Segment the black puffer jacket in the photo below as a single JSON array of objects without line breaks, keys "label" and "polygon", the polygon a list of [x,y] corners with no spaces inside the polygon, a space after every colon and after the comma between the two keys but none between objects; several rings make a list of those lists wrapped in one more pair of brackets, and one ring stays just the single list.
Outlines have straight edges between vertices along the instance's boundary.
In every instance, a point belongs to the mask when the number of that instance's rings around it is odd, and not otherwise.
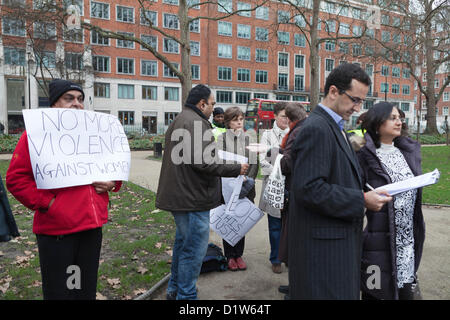
[{"label": "black puffer jacket", "polygon": [[[398,299],[396,258],[395,229],[395,213],[393,205],[393,201],[391,201],[378,212],[366,211],[367,222],[368,222],[363,234],[363,251],[361,269],[361,287],[362,291],[379,299]],[[375,188],[391,183],[390,178],[383,168],[376,154],[376,148],[370,135],[365,133],[366,144],[357,154],[361,169],[361,175],[364,185],[367,183]],[[422,199],[422,188],[418,189],[414,212],[414,228],[413,232],[414,238],[415,266],[415,272],[417,272],[421,259],[425,235],[425,228],[421,205]],[[394,145],[400,150],[413,173],[416,176],[421,174],[421,162],[420,145],[415,141],[407,137],[399,137],[394,140]],[[367,281],[374,271],[368,273],[368,267],[372,265],[380,266],[381,272],[381,289],[367,289]]]}]

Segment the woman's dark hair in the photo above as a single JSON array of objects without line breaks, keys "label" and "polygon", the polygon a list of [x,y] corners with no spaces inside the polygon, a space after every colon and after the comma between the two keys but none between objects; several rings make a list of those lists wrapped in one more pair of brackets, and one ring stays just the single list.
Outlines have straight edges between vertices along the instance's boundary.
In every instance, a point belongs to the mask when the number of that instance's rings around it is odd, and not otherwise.
[{"label": "woman's dark hair", "polygon": [[371,108],[367,111],[362,123],[361,128],[367,132],[371,137],[377,149],[380,147],[380,136],[378,131],[380,127],[384,122],[390,118],[393,108],[396,107],[394,104],[387,102],[381,102],[376,104]]},{"label": "woman's dark hair", "polygon": [[350,89],[352,80],[354,79],[369,86],[371,85],[371,79],[363,69],[357,65],[348,63],[343,63],[331,71],[329,75],[326,80],[324,91],[325,96],[327,96],[331,85],[336,86],[341,94],[346,90]]},{"label": "woman's dark hair", "polygon": [[230,122],[240,116],[244,117],[244,114],[242,110],[238,107],[229,107],[224,113],[224,123],[226,128],[229,129],[230,129],[229,124]]}]

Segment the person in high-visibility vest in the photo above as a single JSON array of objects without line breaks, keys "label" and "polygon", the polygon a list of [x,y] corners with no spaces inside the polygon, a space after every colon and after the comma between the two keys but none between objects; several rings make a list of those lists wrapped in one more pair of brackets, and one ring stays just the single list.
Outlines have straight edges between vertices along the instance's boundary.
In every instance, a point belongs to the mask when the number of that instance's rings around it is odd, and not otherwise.
[{"label": "person in high-visibility vest", "polygon": [[219,135],[220,135],[225,132],[226,132],[226,130],[224,122],[224,112],[223,108],[219,107],[215,107],[213,111],[213,123],[212,121],[213,132],[212,130],[215,140],[217,141]]}]

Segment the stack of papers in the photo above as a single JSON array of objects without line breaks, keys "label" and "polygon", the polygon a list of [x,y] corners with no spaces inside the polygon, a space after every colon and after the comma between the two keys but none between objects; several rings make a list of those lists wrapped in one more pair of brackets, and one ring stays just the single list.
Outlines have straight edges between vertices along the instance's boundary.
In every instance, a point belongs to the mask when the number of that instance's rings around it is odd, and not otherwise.
[{"label": "stack of papers", "polygon": [[374,190],[379,190],[381,189],[386,190],[389,194],[391,196],[407,191],[434,184],[437,183],[440,177],[440,173],[438,169],[435,169],[434,171],[412,178],[394,183],[382,186]]}]

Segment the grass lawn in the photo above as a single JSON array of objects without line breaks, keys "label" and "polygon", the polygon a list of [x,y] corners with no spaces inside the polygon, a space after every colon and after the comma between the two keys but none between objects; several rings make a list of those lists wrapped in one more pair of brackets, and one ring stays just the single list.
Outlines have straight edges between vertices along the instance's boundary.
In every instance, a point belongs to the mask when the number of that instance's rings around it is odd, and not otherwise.
[{"label": "grass lawn", "polygon": [[[131,183],[125,183],[118,193],[111,193],[111,207],[109,211],[109,222],[103,228],[103,243],[101,252],[97,293],[97,299],[132,299],[148,290],[170,271],[171,248],[175,233],[175,225],[172,217],[168,212],[156,210],[154,205],[155,197],[154,193]],[[19,203],[8,193],[9,199],[21,236],[6,243],[0,243],[0,300],[9,299],[27,299],[31,300],[42,299],[40,268],[36,238],[32,231],[33,213]],[[0,161],[0,174],[4,180],[9,161]]]},{"label": "grass lawn", "polygon": [[429,146],[425,147],[422,147],[422,169],[424,174],[434,170],[437,167],[441,173],[440,181],[434,185],[425,187],[423,190],[423,203],[442,204],[450,205],[450,146]]}]

